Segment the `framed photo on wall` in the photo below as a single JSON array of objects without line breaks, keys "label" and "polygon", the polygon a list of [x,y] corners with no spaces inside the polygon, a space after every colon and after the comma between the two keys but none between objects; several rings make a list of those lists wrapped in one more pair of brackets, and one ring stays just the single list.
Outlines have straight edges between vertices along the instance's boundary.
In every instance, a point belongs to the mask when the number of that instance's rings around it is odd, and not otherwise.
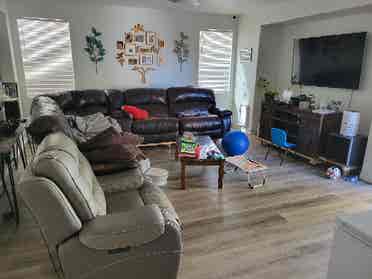
[{"label": "framed photo on wall", "polygon": [[158,45],[159,43],[159,48],[165,48],[165,40],[159,40]]},{"label": "framed photo on wall", "polygon": [[138,56],[136,56],[128,58],[127,62],[128,64],[128,66],[134,66],[139,64],[139,61]]},{"label": "framed photo on wall", "polygon": [[138,32],[134,33],[134,43],[139,44],[141,45],[146,43],[146,33],[144,32]]},{"label": "framed photo on wall", "polygon": [[125,44],[126,43],[133,43],[133,32],[126,32],[124,35]]},{"label": "framed photo on wall", "polygon": [[155,45],[156,41],[156,33],[154,32],[146,32],[146,41],[147,45],[151,45],[151,46]]},{"label": "framed photo on wall", "polygon": [[142,54],[140,57],[140,64],[143,65],[153,65],[154,63],[154,59],[153,54]]},{"label": "framed photo on wall", "polygon": [[122,41],[117,41],[117,44],[116,45],[118,50],[120,50],[124,49],[124,42]]},{"label": "framed photo on wall", "polygon": [[128,56],[132,56],[136,55],[136,45],[134,44],[126,44],[125,47],[125,55]]}]

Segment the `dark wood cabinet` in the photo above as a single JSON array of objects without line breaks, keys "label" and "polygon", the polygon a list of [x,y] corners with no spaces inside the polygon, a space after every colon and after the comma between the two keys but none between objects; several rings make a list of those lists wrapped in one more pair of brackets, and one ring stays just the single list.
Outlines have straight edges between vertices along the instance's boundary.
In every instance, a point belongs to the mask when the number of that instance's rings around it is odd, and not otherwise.
[{"label": "dark wood cabinet", "polygon": [[260,124],[259,137],[271,141],[271,128],[279,128],[285,130],[288,135],[288,141],[297,145],[295,151],[308,157],[314,158],[318,158],[325,148],[328,134],[339,131],[341,125],[342,113],[330,113],[326,114],[314,113],[309,110],[301,110],[297,107],[288,105],[270,104],[263,104]]}]

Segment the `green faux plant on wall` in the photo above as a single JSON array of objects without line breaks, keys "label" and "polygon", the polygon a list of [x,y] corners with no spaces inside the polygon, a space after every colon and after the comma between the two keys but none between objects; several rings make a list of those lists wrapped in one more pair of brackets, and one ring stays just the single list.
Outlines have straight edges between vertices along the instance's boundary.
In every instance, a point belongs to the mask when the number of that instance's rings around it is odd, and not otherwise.
[{"label": "green faux plant on wall", "polygon": [[91,34],[87,35],[86,38],[86,46],[84,49],[89,55],[90,60],[94,63],[95,63],[96,70],[96,74],[98,74],[98,63],[102,62],[106,53],[102,40],[100,38],[102,35],[102,33],[97,31],[95,27],[92,27],[91,32]]},{"label": "green faux plant on wall", "polygon": [[188,37],[184,32],[181,32],[180,35],[181,39],[179,40],[175,40],[175,45],[174,52],[177,56],[178,62],[180,66],[180,70],[182,73],[183,65],[188,60],[190,51],[189,52],[189,47],[187,43],[185,41],[189,39],[189,35]]}]

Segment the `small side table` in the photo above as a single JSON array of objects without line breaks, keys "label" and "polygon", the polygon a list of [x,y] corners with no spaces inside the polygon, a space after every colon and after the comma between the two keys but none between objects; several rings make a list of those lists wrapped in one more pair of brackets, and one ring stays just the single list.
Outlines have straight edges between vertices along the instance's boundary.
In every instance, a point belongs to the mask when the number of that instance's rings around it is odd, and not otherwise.
[{"label": "small side table", "polygon": [[[182,157],[181,152],[181,146],[180,142],[181,138],[179,138],[176,143],[176,148],[175,159],[180,161],[181,167],[181,189],[185,190],[187,189],[186,180],[186,166],[219,166],[218,175],[218,189],[223,189],[223,181],[225,170],[224,172],[225,159],[214,159],[202,158],[198,159],[196,158]],[[203,149],[208,150],[213,150],[218,153],[223,154],[218,148],[214,141],[208,136],[198,136],[196,141]]]},{"label": "small side table", "polygon": [[[8,215],[15,218],[18,227],[20,219],[19,216],[19,210],[15,185],[14,173],[13,170],[18,168],[18,153],[21,158],[24,168],[28,167],[27,166],[27,157],[25,145],[25,126],[22,122],[12,136],[8,136],[0,137],[0,168],[1,178],[5,195],[6,195],[10,205],[11,211]],[[10,191],[6,179],[6,169],[8,173],[10,185]]]}]

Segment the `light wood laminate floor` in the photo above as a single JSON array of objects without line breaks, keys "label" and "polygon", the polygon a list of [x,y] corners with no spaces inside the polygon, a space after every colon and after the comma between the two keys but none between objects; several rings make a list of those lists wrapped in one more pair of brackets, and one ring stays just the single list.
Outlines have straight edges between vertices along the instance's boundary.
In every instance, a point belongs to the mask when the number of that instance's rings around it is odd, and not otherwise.
[{"label": "light wood laminate floor", "polygon": [[[224,188],[221,192],[217,188],[217,167],[189,167],[188,172],[188,190],[184,191],[180,190],[179,172],[179,164],[174,161],[173,149],[171,154],[165,146],[145,150],[155,166],[165,168],[170,171],[169,183],[165,190],[174,205],[184,224],[184,252],[179,279],[229,278],[240,279],[247,278],[284,279],[291,278],[311,279],[326,278],[327,269],[335,222],[335,218],[337,214],[358,212],[372,208],[372,186],[361,183],[356,185],[340,181],[334,182],[323,177],[321,169],[291,158],[286,161],[283,167],[279,166],[279,157],[271,156],[267,162],[269,166],[269,181],[265,187],[254,190],[248,189],[246,176],[242,174],[225,174]],[[23,278],[32,279],[57,278],[52,269],[47,252],[38,229],[29,213],[23,206],[21,212],[21,225],[16,232],[14,223],[0,223],[0,279],[18,279]],[[253,143],[250,153],[253,158],[263,162],[265,150],[260,144]],[[4,198],[0,203],[5,204]],[[108,178],[102,177],[103,181]]]}]

